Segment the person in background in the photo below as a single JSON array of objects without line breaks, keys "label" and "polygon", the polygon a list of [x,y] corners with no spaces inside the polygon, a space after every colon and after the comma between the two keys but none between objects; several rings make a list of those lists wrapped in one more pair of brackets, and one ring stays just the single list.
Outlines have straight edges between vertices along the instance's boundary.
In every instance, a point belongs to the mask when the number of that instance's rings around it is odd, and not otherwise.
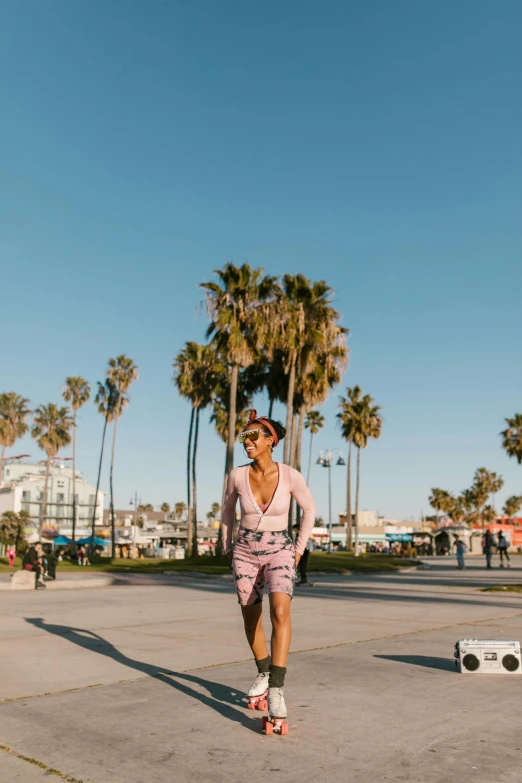
[{"label": "person in background", "polygon": [[36,577],[35,588],[38,589],[45,588],[45,585],[43,581],[41,559],[37,550],[33,543],[26,552],[23,558],[22,567],[24,570],[33,571],[36,573]]},{"label": "person in background", "polygon": [[85,552],[82,545],[78,548],[77,555],[77,559],[78,565],[79,565],[83,566],[84,564]]},{"label": "person in background", "polygon": [[16,550],[13,544],[7,550],[8,561],[9,563],[9,568],[13,568],[16,554]]},{"label": "person in background", "polygon": [[[300,581],[296,582],[296,587],[304,584],[308,584],[307,575],[307,566],[309,555],[310,548],[309,540],[305,549],[299,562],[298,568],[300,577]],[[297,542],[298,537],[299,533],[299,528],[298,524],[293,526],[294,537],[294,541]]]},{"label": "person in background", "polygon": [[456,534],[455,539],[453,546],[456,551],[457,560],[459,569],[465,569],[465,564],[464,557],[466,550],[466,546],[464,542]]},{"label": "person in background", "polygon": [[58,556],[52,551],[47,555],[48,569],[48,573],[49,579],[56,580],[56,569],[58,562]]},{"label": "person in background", "polygon": [[491,564],[492,548],[494,545],[494,539],[490,531],[487,529],[482,539],[482,543],[483,553],[486,558],[486,567],[491,569],[492,565]]},{"label": "person in background", "polygon": [[504,568],[504,557],[507,562],[507,567],[510,568],[510,559],[508,550],[509,546],[509,541],[504,535],[502,531],[500,531],[498,537],[498,541],[497,546],[500,556],[500,568]]}]

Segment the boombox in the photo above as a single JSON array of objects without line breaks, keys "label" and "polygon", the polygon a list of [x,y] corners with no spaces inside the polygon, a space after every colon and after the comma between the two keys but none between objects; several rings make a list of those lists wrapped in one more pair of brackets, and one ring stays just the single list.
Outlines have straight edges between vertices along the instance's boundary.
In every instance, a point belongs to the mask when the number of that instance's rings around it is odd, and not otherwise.
[{"label": "boombox", "polygon": [[488,640],[464,639],[455,644],[455,663],[461,673],[484,674],[522,674],[521,659],[521,646],[519,641],[505,640]]}]

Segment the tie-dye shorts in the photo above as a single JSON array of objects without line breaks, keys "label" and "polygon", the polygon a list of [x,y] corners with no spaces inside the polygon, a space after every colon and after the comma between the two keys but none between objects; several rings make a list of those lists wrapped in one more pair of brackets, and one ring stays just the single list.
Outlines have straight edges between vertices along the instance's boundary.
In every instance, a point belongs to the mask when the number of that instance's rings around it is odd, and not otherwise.
[{"label": "tie-dye shorts", "polygon": [[295,558],[295,549],[291,538],[286,530],[274,532],[266,531],[260,532],[239,528],[237,540],[234,547],[232,567],[239,603],[243,606],[253,605],[262,601],[265,587],[268,594],[280,592],[293,596],[296,573]]}]

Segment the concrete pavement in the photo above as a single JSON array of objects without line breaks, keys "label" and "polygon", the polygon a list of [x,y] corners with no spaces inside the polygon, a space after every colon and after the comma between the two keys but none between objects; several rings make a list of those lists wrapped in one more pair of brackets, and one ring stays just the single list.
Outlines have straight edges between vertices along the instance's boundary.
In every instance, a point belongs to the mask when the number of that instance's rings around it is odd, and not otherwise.
[{"label": "concrete pavement", "polygon": [[482,559],[470,558],[467,571],[457,572],[454,560],[432,560],[428,571],[360,576],[318,578],[314,588],[300,588],[293,604],[294,634],[287,678],[290,737],[266,737],[259,732],[259,714],[246,711],[244,698],[254,674],[231,581],[129,576],[121,586],[69,592],[3,593],[0,599],[0,744],[17,754],[40,762],[43,768],[0,750],[0,783],[19,779],[31,783],[47,767],[83,783],[163,783],[167,781],[258,781],[274,775],[283,781],[311,781],[320,776],[329,781],[401,781],[435,783],[456,779],[476,783],[519,783],[522,749],[519,729],[522,676],[486,677],[457,675],[452,659],[454,641],[466,637],[521,638],[522,597],[517,594],[478,593],[477,586],[510,581],[522,583],[522,561],[515,557],[513,569],[485,571]]}]

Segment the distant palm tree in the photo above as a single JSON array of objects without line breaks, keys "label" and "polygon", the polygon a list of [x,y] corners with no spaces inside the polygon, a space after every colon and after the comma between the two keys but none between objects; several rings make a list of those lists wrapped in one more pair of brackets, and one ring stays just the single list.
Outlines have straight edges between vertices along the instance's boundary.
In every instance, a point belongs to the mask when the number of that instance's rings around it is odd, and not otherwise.
[{"label": "distant palm tree", "polygon": [[168,514],[170,511],[170,504],[166,502],[165,502],[161,504],[160,509],[163,513]]},{"label": "distant palm tree", "polygon": [[65,401],[70,403],[73,413],[74,426],[73,429],[73,490],[72,513],[72,542],[75,543],[76,521],[76,440],[77,418],[77,411],[89,400],[90,394],[90,386],[86,380],[78,376],[66,377],[66,385],[63,394]]},{"label": "distant palm tree", "polygon": [[362,389],[357,385],[351,388],[347,387],[347,397],[340,396],[339,406],[340,410],[337,416],[341,424],[342,437],[347,441],[348,445],[347,476],[347,498],[346,547],[348,551],[352,551],[352,522],[351,481],[352,445],[355,439],[357,431],[357,422],[360,415],[359,408],[362,397]]},{"label": "distant palm tree", "polygon": [[29,400],[14,392],[0,393],[0,444],[2,448],[0,459],[0,486],[2,486],[5,455],[5,448],[12,448],[17,440],[25,435],[29,427],[27,420],[31,412],[28,407]]},{"label": "distant palm tree", "polygon": [[354,425],[353,442],[357,449],[357,467],[356,490],[355,515],[355,555],[359,555],[359,510],[361,450],[366,448],[370,439],[377,439],[381,436],[383,420],[380,412],[381,408],[375,402],[372,396],[368,394],[361,398],[356,407]]},{"label": "distant palm tree", "polygon": [[[229,373],[224,365],[216,366],[216,381],[212,395],[212,413],[209,421],[214,424],[216,431],[221,439],[227,446],[226,454],[228,455],[230,390]],[[249,412],[252,407],[253,394],[258,390],[256,377],[253,382],[248,368],[239,372],[236,396],[236,419],[234,431],[234,440],[247,425]],[[225,479],[227,474],[225,459]]]},{"label": "distant palm tree", "polygon": [[508,517],[510,521],[515,517],[522,506],[522,497],[518,496],[510,496],[506,501],[504,505],[503,510],[504,514]]},{"label": "distant palm tree", "polygon": [[[277,290],[276,278],[267,276],[263,277],[263,268],[254,269],[248,264],[244,264],[239,268],[228,262],[221,270],[214,270],[220,282],[205,282],[199,286],[205,290],[207,309],[211,322],[207,332],[222,359],[230,368],[229,421],[236,421],[238,379],[241,368],[246,368],[254,363],[269,326],[265,305],[272,300]],[[234,428],[229,428],[227,447],[226,472],[230,472],[233,466],[235,435]]]},{"label": "distant palm tree", "polygon": [[507,425],[506,429],[501,432],[502,440],[502,445],[509,457],[513,457],[517,459],[518,464],[522,464],[522,414],[518,413],[511,418],[506,418],[505,421]]},{"label": "distant palm tree", "polygon": [[175,518],[180,521],[181,521],[186,511],[187,507],[185,503],[183,502],[176,502],[174,506],[174,510]]},{"label": "distant palm tree", "polygon": [[[97,479],[96,491],[93,509],[91,525],[91,550],[94,551],[95,526],[102,467],[107,426],[114,420],[117,403],[120,410],[123,410],[128,403],[128,397],[124,395],[119,396],[117,387],[107,378],[104,383],[97,382],[98,390],[95,398],[95,402],[98,411],[104,418],[104,424],[103,428]],[[112,549],[112,557],[116,553]],[[103,509],[102,511],[102,522],[103,520]]]},{"label": "distant palm tree", "polygon": [[456,498],[450,495],[448,499],[447,512],[454,523],[458,524],[465,521],[467,514],[466,507],[464,502],[462,496]]},{"label": "distant palm tree", "polygon": [[307,483],[309,485],[312,460],[312,454],[313,438],[324,426],[325,418],[317,409],[307,412],[304,427],[310,431],[309,461],[307,475]]},{"label": "distant palm tree", "polygon": [[432,493],[428,501],[436,513],[436,523],[438,527],[438,512],[449,513],[453,507],[454,499],[449,491],[438,488],[432,488]]},{"label": "distant palm tree", "polygon": [[277,292],[277,296],[271,307],[271,313],[268,319],[269,337],[267,343],[270,359],[276,351],[282,351],[285,364],[285,372],[288,376],[286,435],[284,449],[284,462],[290,464],[296,434],[292,432],[296,378],[298,373],[305,374],[308,369],[307,363],[310,355],[322,349],[330,343],[333,329],[337,332],[346,332],[337,322],[340,316],[331,304],[332,290],[325,281],[311,282],[303,274],[291,275],[283,275],[282,285]]},{"label": "distant palm tree", "polygon": [[[114,410],[113,418],[114,422],[110,474],[110,498],[111,520],[111,534],[112,552],[115,553],[115,520],[113,479],[117,430],[118,422],[124,408],[122,401],[134,381],[138,380],[138,368],[132,359],[123,354],[109,360],[106,375],[109,381],[116,387],[117,401]],[[128,403],[128,397],[126,399]]]},{"label": "distant palm tree", "polygon": [[203,345],[193,342],[187,342],[174,361],[174,381],[181,394],[189,399],[192,405],[191,424],[189,435],[189,446],[187,468],[188,485],[190,486],[190,445],[192,437],[192,426],[194,426],[194,441],[192,451],[192,498],[188,497],[188,501],[192,506],[192,513],[189,513],[189,522],[187,532],[187,555],[192,549],[192,556],[197,558],[198,552],[197,527],[197,485],[196,464],[198,441],[200,411],[210,404],[213,391],[223,370],[221,363],[213,346]]},{"label": "distant palm tree", "polygon": [[215,519],[217,517],[221,510],[221,506],[218,502],[213,502],[211,508],[212,513]]},{"label": "distant palm tree", "polygon": [[493,523],[497,517],[497,513],[492,505],[486,505],[481,512],[481,517],[484,528],[484,523],[489,524]]},{"label": "distant palm tree", "polygon": [[[476,505],[476,512],[477,520],[481,520],[482,528],[484,528],[483,510],[491,493],[498,490],[494,489],[499,486],[499,478],[496,473],[488,471],[486,468],[480,468],[476,470],[472,487],[472,491],[475,497]],[[503,480],[500,476],[500,489],[503,484]]]},{"label": "distant palm tree", "polygon": [[25,540],[25,528],[30,525],[30,517],[27,511],[14,512],[9,510],[4,512],[0,518],[0,543],[8,546],[13,544],[18,554],[20,547],[20,543]]},{"label": "distant palm tree", "polygon": [[70,430],[74,427],[74,419],[70,416],[68,407],[59,408],[53,403],[37,407],[33,414],[33,425],[31,434],[39,446],[47,454],[44,489],[39,518],[39,533],[41,537],[46,511],[51,458],[71,442]]}]

